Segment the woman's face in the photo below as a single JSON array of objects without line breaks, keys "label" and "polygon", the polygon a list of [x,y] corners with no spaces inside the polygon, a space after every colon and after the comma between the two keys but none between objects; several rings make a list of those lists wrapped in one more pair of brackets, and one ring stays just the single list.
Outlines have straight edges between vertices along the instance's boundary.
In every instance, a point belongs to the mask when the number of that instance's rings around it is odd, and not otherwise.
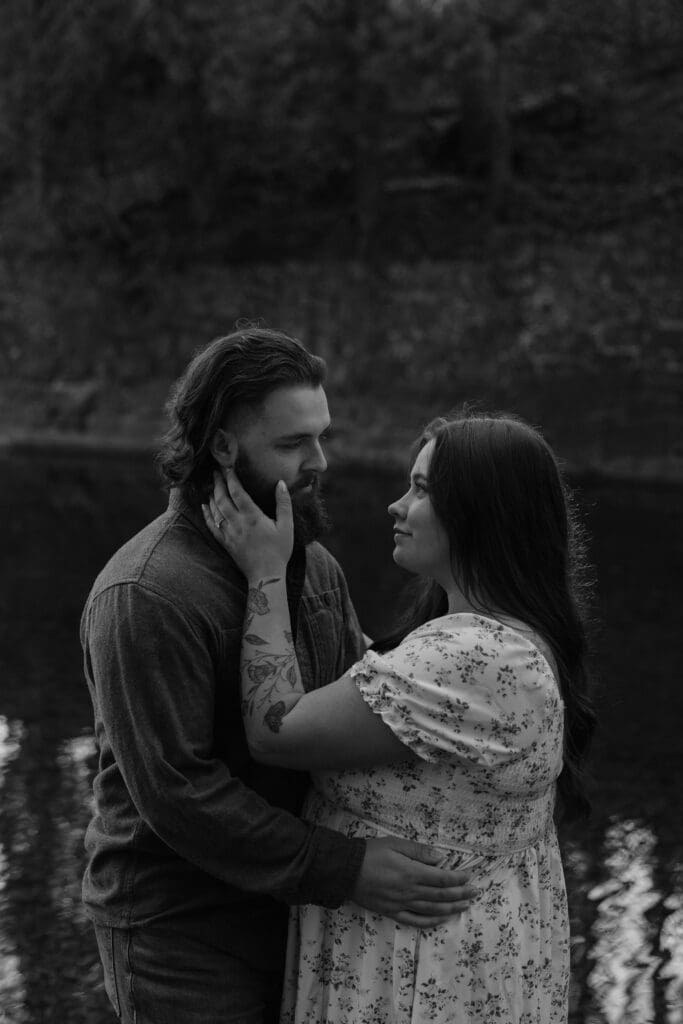
[{"label": "woman's face", "polygon": [[396,564],[411,572],[433,578],[447,589],[453,582],[449,541],[447,533],[433,509],[429,489],[429,466],[435,443],[432,439],[421,449],[412,468],[409,489],[403,496],[388,507],[389,514],[394,518],[394,546],[393,557]]}]

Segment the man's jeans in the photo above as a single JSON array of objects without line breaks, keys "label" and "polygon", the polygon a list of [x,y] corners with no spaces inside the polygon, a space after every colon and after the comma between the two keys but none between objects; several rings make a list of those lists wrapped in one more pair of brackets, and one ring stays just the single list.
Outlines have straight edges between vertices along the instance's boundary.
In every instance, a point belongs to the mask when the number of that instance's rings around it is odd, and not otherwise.
[{"label": "man's jeans", "polygon": [[235,957],[192,937],[158,927],[124,929],[95,926],[95,931],[103,967],[107,994],[122,1024],[240,1024],[278,1024],[281,976],[268,971],[259,971]]}]

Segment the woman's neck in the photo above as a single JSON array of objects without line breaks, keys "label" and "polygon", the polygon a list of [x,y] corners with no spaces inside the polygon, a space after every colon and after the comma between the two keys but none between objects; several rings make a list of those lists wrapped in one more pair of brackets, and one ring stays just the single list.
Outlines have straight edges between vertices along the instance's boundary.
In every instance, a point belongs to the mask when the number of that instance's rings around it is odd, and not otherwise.
[{"label": "woman's neck", "polygon": [[481,602],[477,605],[468,600],[458,587],[454,586],[447,590],[448,604],[448,614],[470,613],[490,618],[505,624],[511,624],[517,628],[526,626],[526,631],[533,632],[531,628],[522,620],[499,609],[492,605],[482,606]]},{"label": "woman's neck", "polygon": [[478,610],[464,595],[456,585],[447,589],[448,605],[448,614],[454,614],[464,612],[475,612]]},{"label": "woman's neck", "polygon": [[448,605],[448,614],[469,613],[480,614],[497,619],[503,619],[510,618],[493,605],[489,605],[481,602],[473,604],[462,592],[456,585],[447,589]]}]

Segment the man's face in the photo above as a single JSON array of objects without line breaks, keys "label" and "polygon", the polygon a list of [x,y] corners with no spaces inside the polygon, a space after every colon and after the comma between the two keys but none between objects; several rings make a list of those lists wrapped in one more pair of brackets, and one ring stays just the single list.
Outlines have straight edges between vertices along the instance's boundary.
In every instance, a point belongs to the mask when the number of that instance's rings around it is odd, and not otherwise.
[{"label": "man's face", "polygon": [[267,515],[274,516],[275,510],[274,490],[279,479],[284,480],[292,497],[296,542],[306,544],[320,536],[327,527],[327,517],[319,492],[319,477],[328,468],[322,446],[331,421],[323,387],[293,386],[274,390],[266,399],[257,416],[248,417],[234,430],[238,445],[235,470],[244,488]]}]

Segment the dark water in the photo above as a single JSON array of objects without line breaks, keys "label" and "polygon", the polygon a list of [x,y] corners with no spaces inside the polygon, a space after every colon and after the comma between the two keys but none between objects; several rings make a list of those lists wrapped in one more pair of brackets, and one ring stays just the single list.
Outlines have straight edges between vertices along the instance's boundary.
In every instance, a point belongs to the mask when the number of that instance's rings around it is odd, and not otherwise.
[{"label": "dark water", "polygon": [[[91,933],[79,904],[83,832],[89,813],[93,747],[90,736],[90,707],[81,674],[77,629],[80,610],[94,574],[117,546],[165,505],[146,460],[51,458],[1,458],[0,626],[0,1024],[102,1024],[113,1021],[105,999]],[[601,628],[595,647],[600,678],[601,733],[593,761],[595,812],[590,824],[562,834],[573,924],[572,1022],[580,1024],[683,1024],[683,747],[680,737],[683,720],[683,635],[677,615],[681,561],[680,516],[683,490],[669,487],[584,483],[580,494],[594,538],[593,557],[598,569]],[[338,469],[330,474],[329,501],[337,527],[329,543],[344,565],[364,627],[373,635],[389,623],[403,576],[392,564],[386,505],[398,492],[399,482],[389,474]]]}]

